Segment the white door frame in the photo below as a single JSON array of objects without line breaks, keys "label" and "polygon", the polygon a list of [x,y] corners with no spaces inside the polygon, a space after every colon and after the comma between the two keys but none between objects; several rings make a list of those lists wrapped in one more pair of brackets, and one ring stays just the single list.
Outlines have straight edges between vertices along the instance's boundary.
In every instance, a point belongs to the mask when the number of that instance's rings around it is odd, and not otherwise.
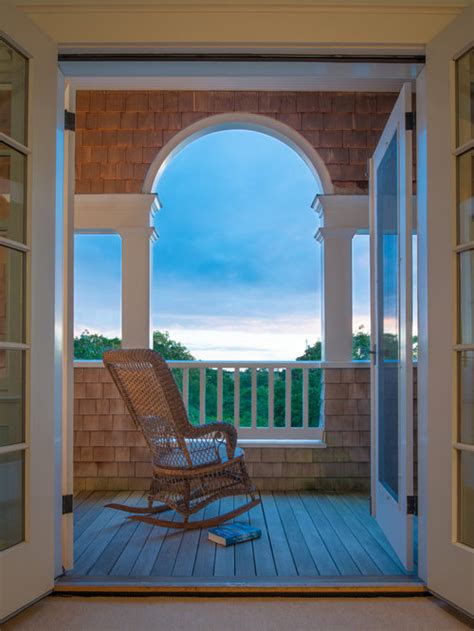
[{"label": "white door frame", "polygon": [[[61,433],[62,437],[62,475],[61,480],[62,496],[74,495],[74,458],[73,454],[74,434],[74,248],[74,198],[75,176],[75,133],[69,130],[64,132],[63,156],[64,160],[64,180],[63,201],[64,205],[62,235],[58,239],[62,244],[63,255],[62,259],[62,281],[57,289],[61,296],[63,311],[63,317],[61,329],[63,341],[62,364],[62,388],[63,392]],[[73,536],[73,513],[62,515],[61,544],[62,570],[70,570],[73,566],[74,559]],[[64,116],[64,109],[75,114],[76,106],[76,91],[62,75],[61,71],[58,71],[62,78],[62,91],[59,97],[62,101],[61,115]]]},{"label": "white door frame", "polygon": [[[429,537],[436,523],[428,526],[428,519],[431,515],[428,510],[428,469],[436,476],[436,461],[428,460],[428,439],[436,441],[436,427],[429,425],[428,418],[441,418],[444,412],[452,410],[445,399],[437,409],[436,399],[439,392],[429,400],[430,388],[442,384],[444,393],[446,384],[451,388],[451,363],[446,361],[446,356],[451,356],[451,345],[446,345],[443,340],[440,345],[430,347],[430,359],[428,363],[428,341],[434,339],[439,323],[443,324],[444,313],[451,297],[449,290],[451,283],[450,271],[452,267],[451,252],[446,256],[450,244],[446,242],[446,231],[451,229],[451,218],[446,226],[446,215],[443,202],[436,198],[436,189],[442,179],[433,182],[431,169],[429,173],[431,179],[430,198],[430,225],[427,224],[428,190],[426,179],[427,170],[426,139],[427,130],[426,117],[430,118],[429,139],[432,146],[436,145],[442,150],[441,135],[436,127],[437,121],[444,120],[441,112],[435,112],[439,107],[439,103],[432,100],[430,109],[427,102],[437,90],[445,91],[447,87],[439,82],[426,90],[426,69],[423,69],[417,82],[417,142],[419,157],[417,164],[418,178],[419,240],[418,256],[420,309],[419,376],[418,474],[419,504],[419,576],[428,582],[428,551]],[[115,78],[115,84],[111,82],[109,88],[125,87]],[[429,505],[438,500],[432,490]],[[433,208],[437,209],[436,220],[432,222]],[[428,260],[428,254],[437,253]],[[425,325],[426,335],[421,333]],[[448,322],[453,320],[448,313]]]}]

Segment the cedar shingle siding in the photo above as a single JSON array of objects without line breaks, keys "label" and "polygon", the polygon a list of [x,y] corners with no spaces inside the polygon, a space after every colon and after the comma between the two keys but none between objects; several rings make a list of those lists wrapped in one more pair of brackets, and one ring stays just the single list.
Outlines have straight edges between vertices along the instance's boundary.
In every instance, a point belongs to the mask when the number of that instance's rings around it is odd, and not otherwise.
[{"label": "cedar shingle siding", "polygon": [[367,192],[367,163],[397,97],[396,93],[275,92],[230,91],[79,91],[77,95],[76,142],[76,193],[139,193],[149,166],[162,146],[179,131],[199,120],[218,113],[241,111],[273,117],[302,134],[320,154],[330,173],[336,193],[358,194]]}]

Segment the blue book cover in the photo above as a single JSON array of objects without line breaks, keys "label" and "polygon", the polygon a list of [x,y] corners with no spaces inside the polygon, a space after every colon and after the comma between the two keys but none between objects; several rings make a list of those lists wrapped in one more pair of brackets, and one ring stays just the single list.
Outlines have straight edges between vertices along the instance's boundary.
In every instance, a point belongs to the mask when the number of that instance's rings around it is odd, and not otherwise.
[{"label": "blue book cover", "polygon": [[258,538],[261,536],[261,530],[258,528],[242,522],[234,522],[236,523],[227,524],[209,529],[208,534],[208,539],[220,545],[227,546]]}]

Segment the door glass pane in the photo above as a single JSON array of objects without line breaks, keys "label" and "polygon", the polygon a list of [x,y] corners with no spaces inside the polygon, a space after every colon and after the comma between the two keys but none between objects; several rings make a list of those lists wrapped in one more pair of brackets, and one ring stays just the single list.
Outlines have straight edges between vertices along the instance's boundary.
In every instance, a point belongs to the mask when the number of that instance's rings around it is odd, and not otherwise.
[{"label": "door glass pane", "polygon": [[26,101],[27,79],[27,60],[7,44],[0,39],[0,132],[10,136],[21,143],[26,145]]},{"label": "door glass pane", "polygon": [[474,343],[474,251],[464,251],[459,256],[459,286],[460,308],[460,337],[459,342],[463,344],[470,344]]},{"label": "door glass pane", "polygon": [[379,389],[378,395],[379,407],[378,411],[379,435],[379,480],[396,499],[398,498],[398,374],[400,353],[399,348],[399,308],[398,225],[398,155],[397,134],[394,135],[388,146],[385,154],[377,170],[376,178],[377,216],[377,239],[379,256],[378,267],[381,271],[378,308],[381,327],[378,335],[379,359],[377,366]]},{"label": "door glass pane", "polygon": [[459,503],[458,508],[459,512],[458,517],[458,540],[468,546],[474,547],[474,453],[466,451],[459,451]]},{"label": "door glass pane", "polygon": [[458,117],[457,146],[461,146],[473,139],[474,121],[474,49],[471,49],[457,61],[457,111]]},{"label": "door glass pane", "polygon": [[12,240],[24,243],[25,237],[25,189],[26,159],[24,155],[3,143],[0,143],[0,236]]},{"label": "door glass pane", "polygon": [[24,287],[24,253],[6,247],[0,246],[0,342],[7,342],[24,343],[24,338],[23,295]]},{"label": "door glass pane", "polygon": [[474,444],[474,351],[459,352],[459,372],[458,381],[459,385],[460,415],[459,440],[461,443]]},{"label": "door glass pane", "polygon": [[463,154],[457,158],[458,198],[458,238],[460,243],[464,243],[474,241],[474,150],[470,150]]},{"label": "door glass pane", "polygon": [[7,454],[0,455],[0,551],[4,550],[20,542],[24,539],[24,516],[23,509],[24,471],[24,452],[15,452]]},{"label": "door glass pane", "polygon": [[24,351],[12,350],[0,350],[0,446],[10,445],[23,442],[24,438],[23,393],[24,357]]}]

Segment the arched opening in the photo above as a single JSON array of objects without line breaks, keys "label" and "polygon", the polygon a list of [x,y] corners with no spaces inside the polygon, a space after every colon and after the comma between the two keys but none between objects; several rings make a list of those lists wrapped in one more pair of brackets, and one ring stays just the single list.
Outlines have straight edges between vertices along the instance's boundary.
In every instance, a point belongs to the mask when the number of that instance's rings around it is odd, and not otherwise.
[{"label": "arched opening", "polygon": [[255,124],[220,122],[193,132],[173,147],[164,148],[159,162],[154,161],[155,174],[152,189],[160,199],[162,210],[154,219],[160,238],[153,251],[152,316],[153,330],[169,331],[172,338],[186,346],[196,358],[207,360],[294,360],[305,352],[305,348],[320,338],[320,246],[314,239],[319,220],[311,207],[314,196],[325,191],[314,163],[294,142]]},{"label": "arched opening", "polygon": [[333,194],[334,190],[330,176],[325,164],[316,150],[302,135],[289,126],[269,116],[240,112],[237,113],[227,113],[206,117],[187,127],[174,135],[158,153],[149,168],[143,184],[143,193],[153,193],[157,191],[159,181],[165,169],[175,156],[179,153],[189,144],[201,137],[217,131],[232,130],[244,130],[258,132],[272,137],[280,141],[295,151],[306,164],[318,183],[320,193]]}]

